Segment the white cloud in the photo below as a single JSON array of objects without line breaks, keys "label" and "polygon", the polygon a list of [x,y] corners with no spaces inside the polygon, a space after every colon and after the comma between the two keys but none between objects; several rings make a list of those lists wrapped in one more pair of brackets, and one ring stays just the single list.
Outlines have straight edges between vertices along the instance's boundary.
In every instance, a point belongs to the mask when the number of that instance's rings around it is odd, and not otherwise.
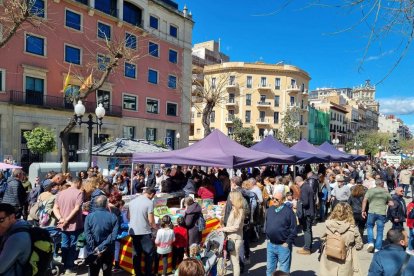
[{"label": "white cloud", "polygon": [[[378,60],[388,55],[390,55],[394,53],[394,50],[391,50],[384,52],[378,55],[368,56],[364,59],[364,62],[366,62]],[[362,59],[358,60],[361,61],[361,60]]]},{"label": "white cloud", "polygon": [[382,99],[378,99],[378,100],[380,104],[380,112],[384,114],[404,115],[413,114],[414,114],[414,98],[391,98],[387,99],[386,98]]}]

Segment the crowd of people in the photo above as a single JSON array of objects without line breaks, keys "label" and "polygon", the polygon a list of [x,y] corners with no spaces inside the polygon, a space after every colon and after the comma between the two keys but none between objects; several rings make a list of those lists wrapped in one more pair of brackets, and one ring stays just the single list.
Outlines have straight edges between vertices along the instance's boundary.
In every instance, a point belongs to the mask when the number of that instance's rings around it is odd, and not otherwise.
[{"label": "crowd of people", "polygon": [[[311,165],[295,166],[294,172],[287,166],[265,166],[248,170],[229,171],[225,169],[211,168],[206,172],[197,167],[175,166],[152,171],[150,167],[138,166],[132,176],[117,167],[107,176],[103,176],[97,166],[76,175],[49,172],[44,179],[36,178],[34,183],[29,182],[26,174],[20,168],[7,172],[10,176],[0,173],[0,275],[21,275],[30,254],[30,239],[24,231],[15,231],[33,225],[46,229],[52,237],[59,236],[54,249],[54,259],[62,263],[66,275],[76,274],[78,264],[88,263],[90,275],[98,275],[101,269],[105,276],[119,270],[120,239],[127,235],[131,236],[134,252],[133,265],[136,275],[167,274],[168,254],[173,254],[173,270],[179,275],[203,275],[199,274],[185,274],[184,271],[201,271],[197,250],[202,238],[199,222],[203,216],[201,206],[194,200],[194,196],[219,202],[226,201],[220,227],[216,230],[226,234],[228,257],[231,264],[233,275],[239,276],[250,262],[250,244],[265,237],[267,244],[266,275],[289,275],[291,266],[293,246],[298,239],[298,233],[303,232],[303,247],[297,250],[297,254],[306,255],[313,254],[318,245],[320,258],[320,275],[361,275],[357,250],[361,250],[365,243],[367,252],[375,253],[369,271],[369,275],[410,275],[402,273],[414,269],[414,260],[407,256],[414,255],[414,202],[406,202],[410,186],[412,191],[414,177],[411,169],[402,166],[397,168],[382,162],[367,161],[347,164]],[[174,226],[169,216],[160,217],[158,225],[155,220],[153,198],[157,192],[169,193],[182,190],[185,195],[185,213]],[[313,227],[318,223],[324,223],[326,228],[321,247],[313,241]],[[386,234],[387,245],[383,246],[384,226],[388,220],[393,226]],[[137,193],[141,194],[129,202],[127,209],[122,196]],[[214,267],[210,274],[216,275],[218,270]],[[164,268],[158,273],[160,260]],[[141,255],[145,266],[141,267]],[[363,238],[367,228],[367,239]]]}]

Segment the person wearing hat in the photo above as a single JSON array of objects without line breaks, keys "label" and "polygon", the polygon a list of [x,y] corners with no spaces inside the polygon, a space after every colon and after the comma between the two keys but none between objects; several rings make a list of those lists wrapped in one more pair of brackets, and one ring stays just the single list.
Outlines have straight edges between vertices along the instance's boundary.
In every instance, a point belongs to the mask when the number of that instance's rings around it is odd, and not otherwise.
[{"label": "person wearing hat", "polygon": [[345,183],[344,175],[338,174],[335,179],[337,184],[333,189],[331,193],[331,199],[332,209],[334,209],[335,205],[339,202],[347,202],[351,194],[351,193],[350,189],[348,185],[344,185]]}]

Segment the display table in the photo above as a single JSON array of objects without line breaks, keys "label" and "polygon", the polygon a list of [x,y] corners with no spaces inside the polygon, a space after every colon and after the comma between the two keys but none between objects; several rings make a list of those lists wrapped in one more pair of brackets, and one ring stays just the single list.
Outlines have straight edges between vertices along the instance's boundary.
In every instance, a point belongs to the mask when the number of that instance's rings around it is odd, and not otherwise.
[{"label": "display table", "polygon": [[[132,274],[134,273],[133,266],[133,252],[132,237],[127,237],[121,240],[120,264],[121,268],[128,272]],[[215,229],[219,228],[220,224],[219,219],[215,218],[214,219],[210,219],[206,221],[206,228],[202,234],[202,241],[204,242],[208,234]],[[168,257],[168,273],[172,273],[172,253],[170,253]],[[162,260],[160,260],[159,266],[159,270],[158,272],[162,274],[163,270]],[[142,255],[141,263],[141,267],[144,268],[145,263],[144,262],[144,258]]]}]

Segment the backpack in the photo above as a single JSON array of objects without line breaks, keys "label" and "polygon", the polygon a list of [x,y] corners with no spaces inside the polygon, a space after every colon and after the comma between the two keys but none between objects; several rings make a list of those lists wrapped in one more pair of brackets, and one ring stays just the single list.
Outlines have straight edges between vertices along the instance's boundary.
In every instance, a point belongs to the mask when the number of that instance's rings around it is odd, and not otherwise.
[{"label": "backpack", "polygon": [[203,215],[201,214],[200,214],[196,222],[196,224],[195,224],[198,229],[199,232],[203,232],[206,228],[206,222]]},{"label": "backpack", "polygon": [[31,242],[31,253],[29,258],[26,264],[24,264],[24,269],[25,273],[24,276],[39,276],[48,275],[48,271],[50,266],[50,262],[52,261],[53,257],[53,242],[48,231],[45,229],[38,227],[32,227],[28,229],[23,228],[17,229],[10,234],[21,232],[28,232],[30,236]]},{"label": "backpack", "polygon": [[257,219],[258,211],[259,211],[258,204],[258,200],[257,196],[254,192],[248,191],[244,191],[246,192],[242,193],[248,204],[249,208],[249,213],[245,215],[245,219],[248,219],[250,223],[252,223]]},{"label": "backpack", "polygon": [[8,186],[7,184],[7,180],[5,179],[3,179],[0,183],[0,199],[2,199],[6,191]]},{"label": "backpack", "polygon": [[326,239],[325,246],[325,252],[328,258],[329,257],[338,260],[343,261],[346,259],[347,251],[347,249],[344,241],[339,233],[337,234],[328,234]]}]

